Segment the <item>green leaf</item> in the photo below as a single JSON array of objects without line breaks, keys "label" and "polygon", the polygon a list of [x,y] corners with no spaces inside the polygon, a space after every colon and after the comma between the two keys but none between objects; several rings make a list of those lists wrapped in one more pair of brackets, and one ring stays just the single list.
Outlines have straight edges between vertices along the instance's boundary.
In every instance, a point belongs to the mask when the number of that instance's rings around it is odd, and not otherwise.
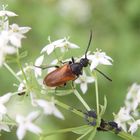
[{"label": "green leaf", "polygon": [[78,138],[75,140],[80,140],[90,133],[93,129],[93,127],[88,130],[82,135]]},{"label": "green leaf", "polygon": [[104,98],[104,105],[100,105],[101,110],[100,113],[100,117],[102,117],[106,110],[107,104],[107,100],[105,95]]},{"label": "green leaf", "polygon": [[84,133],[88,131],[92,128],[94,127],[88,125],[84,125],[84,126],[77,127],[72,129],[72,132],[78,134],[86,134]]},{"label": "green leaf", "polygon": [[58,93],[56,90],[56,95],[59,96],[63,96],[68,95],[74,92],[72,91],[74,90],[64,90],[66,91],[62,91]]},{"label": "green leaf", "polygon": [[121,132],[117,135],[126,140],[139,140],[139,138],[129,134],[130,133],[123,132]]},{"label": "green leaf", "polygon": [[28,54],[28,52],[26,51],[22,52],[21,52],[19,57],[21,58],[25,58]]},{"label": "green leaf", "polygon": [[65,96],[70,94],[73,93],[73,90],[55,90],[57,91],[53,90],[49,90],[48,93],[48,95],[54,95],[61,96]]},{"label": "green leaf", "polygon": [[48,133],[44,133],[43,136],[45,137],[56,134],[63,133],[72,132],[77,134],[81,134],[79,135],[84,134],[86,133],[84,132],[91,131],[94,127],[87,125],[82,125],[84,126],[70,128],[62,129],[54,131]]},{"label": "green leaf", "polygon": [[96,129],[94,128],[92,133],[90,135],[88,139],[86,140],[93,140],[94,138],[96,133]]}]

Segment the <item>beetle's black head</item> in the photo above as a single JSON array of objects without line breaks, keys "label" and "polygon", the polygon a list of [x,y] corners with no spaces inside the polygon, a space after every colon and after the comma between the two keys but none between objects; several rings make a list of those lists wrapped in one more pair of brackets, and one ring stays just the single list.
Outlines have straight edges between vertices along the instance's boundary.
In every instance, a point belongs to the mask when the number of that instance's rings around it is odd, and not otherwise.
[{"label": "beetle's black head", "polygon": [[85,56],[85,58],[82,58],[80,61],[80,63],[84,66],[82,67],[87,67],[89,63],[89,58],[88,60]]}]

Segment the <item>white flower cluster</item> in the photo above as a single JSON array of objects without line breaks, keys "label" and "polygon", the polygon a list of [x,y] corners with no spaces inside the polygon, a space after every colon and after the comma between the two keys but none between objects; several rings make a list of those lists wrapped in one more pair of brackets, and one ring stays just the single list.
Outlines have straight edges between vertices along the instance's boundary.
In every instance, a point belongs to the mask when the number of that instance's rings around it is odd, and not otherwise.
[{"label": "white flower cluster", "polygon": [[[40,133],[41,135],[42,131],[40,127],[39,127],[35,124],[32,122],[35,121],[38,117],[39,119],[40,113],[40,108],[44,109],[43,110],[43,113],[46,115],[51,115],[51,114],[59,118],[60,119],[64,119],[64,117],[61,112],[57,109],[55,105],[54,100],[50,101],[49,101],[42,99],[38,99],[32,96],[36,96],[32,93],[30,93],[32,106],[37,107],[39,108],[39,111],[30,112],[27,116],[23,116],[23,115],[17,113],[15,119],[17,124],[16,124],[18,128],[17,129],[17,136],[19,140],[22,140],[24,137],[26,133],[26,131],[29,131],[39,135]],[[0,97],[0,131],[3,130],[9,132],[10,132],[10,129],[8,125],[3,123],[2,123],[5,116],[8,115],[8,109],[6,105],[12,96],[12,93],[8,93]]]},{"label": "white flower cluster", "polygon": [[130,88],[126,97],[125,102],[125,106],[121,108],[117,115],[115,115],[115,122],[118,123],[119,126],[126,132],[131,132],[131,134],[135,133],[140,125],[140,116],[139,118],[140,114],[139,110],[140,100],[140,85],[139,85],[135,83],[130,87]]},{"label": "white flower cluster", "polygon": [[[28,114],[24,115],[18,112],[15,113],[14,123],[17,127],[17,136],[19,140],[23,139],[26,133],[26,131],[29,131],[34,133],[38,135],[42,133],[42,131],[40,127],[35,124],[35,119],[36,121],[38,117],[39,119],[40,114],[43,113],[46,115],[53,115],[61,119],[65,119],[64,118],[61,112],[56,108],[55,104],[55,100],[48,101],[46,100],[35,97],[35,94],[33,93],[29,90],[30,100],[31,106],[38,109],[37,111],[29,112]],[[2,66],[5,61],[6,54],[7,55],[16,53],[17,49],[21,48],[21,39],[26,37],[23,35],[28,32],[31,28],[29,27],[20,27],[16,24],[9,25],[9,17],[18,16],[13,12],[5,10],[6,6],[3,6],[3,8],[0,12],[0,67]],[[21,70],[15,74],[20,79],[20,83],[17,90],[16,94],[12,93],[7,93],[0,97],[0,132],[1,130],[5,131],[10,132],[10,130],[9,123],[6,123],[5,120],[6,117],[10,118],[9,113],[8,107],[7,105],[10,100],[12,96],[23,93],[24,94],[25,93],[27,89],[26,88],[28,87],[27,82],[22,76],[23,72],[27,74],[29,72],[35,68],[31,67],[33,66],[27,65],[23,68],[22,72]],[[41,59],[42,59],[43,62],[43,58],[41,58],[36,63],[37,65],[40,63]],[[69,47],[69,42],[65,42]],[[39,73],[40,72],[36,73],[39,74]],[[28,77],[27,80],[29,80]]]},{"label": "white flower cluster", "polygon": [[[26,131],[29,131],[38,135],[42,133],[42,129],[39,127],[34,123],[33,123],[38,117],[39,119],[40,114],[39,111],[33,111],[35,112],[31,112],[26,116],[25,116],[18,114],[16,116],[16,121],[18,126],[17,131],[17,136],[19,140],[22,140],[24,137],[26,133]],[[60,119],[64,119],[64,116],[62,114],[56,107],[53,100],[51,101],[47,101],[43,99],[35,99],[35,97],[34,93],[30,93],[32,105],[35,107],[41,108],[42,109],[44,114],[47,115],[53,115],[59,118]]]},{"label": "white flower cluster", "polygon": [[21,47],[21,39],[26,37],[23,35],[28,32],[31,28],[29,27],[20,27],[16,24],[15,23],[11,25],[9,25],[9,17],[11,17],[18,16],[13,12],[5,10],[6,7],[4,5],[3,8],[0,12],[0,67],[2,66],[5,60],[6,55],[10,55],[16,53],[16,50]]},{"label": "white flower cluster", "polygon": [[8,102],[12,95],[12,93],[8,93],[0,97],[0,127],[0,131],[3,130],[9,132],[10,132],[10,129],[8,125],[3,123],[1,123],[2,122],[4,117],[7,113],[6,103]]}]

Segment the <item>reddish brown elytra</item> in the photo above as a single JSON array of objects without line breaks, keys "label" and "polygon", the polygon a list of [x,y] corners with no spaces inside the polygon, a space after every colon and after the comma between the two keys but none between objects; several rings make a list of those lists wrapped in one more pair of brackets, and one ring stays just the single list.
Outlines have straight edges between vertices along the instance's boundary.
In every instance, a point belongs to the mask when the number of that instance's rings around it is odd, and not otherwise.
[{"label": "reddish brown elytra", "polygon": [[58,68],[47,75],[44,79],[43,83],[48,86],[51,87],[55,87],[65,85],[67,81],[74,80],[78,77],[72,72],[72,71],[69,64],[66,64],[62,66],[63,67]]},{"label": "reddish brown elytra", "polygon": [[[73,57],[72,56],[72,60],[60,67],[56,66],[57,68],[53,71],[48,74],[44,79],[43,83],[48,86],[51,87],[56,87],[66,85],[67,82],[69,81],[73,81],[79,77],[79,75],[82,75],[83,67],[87,67],[89,63],[89,59],[87,58],[87,54],[92,38],[92,32],[91,30],[90,35],[89,42],[87,48],[85,52],[85,58],[81,58],[80,61],[81,62],[75,62]],[[95,67],[95,71],[96,70],[110,81],[112,80],[109,78],[103,73],[97,69]],[[36,67],[44,69],[44,68],[36,66]],[[51,66],[50,67],[46,67],[46,68],[50,68]]]}]

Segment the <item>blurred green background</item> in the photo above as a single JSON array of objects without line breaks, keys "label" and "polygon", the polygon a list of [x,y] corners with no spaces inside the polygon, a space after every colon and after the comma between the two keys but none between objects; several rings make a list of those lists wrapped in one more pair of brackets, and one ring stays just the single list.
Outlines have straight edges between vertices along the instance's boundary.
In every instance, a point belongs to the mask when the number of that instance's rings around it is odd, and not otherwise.
[{"label": "blurred green background", "polygon": [[[37,56],[39,56],[40,51],[48,42],[47,38],[50,34],[52,41],[69,35],[71,41],[81,46],[81,50],[75,50],[68,54],[70,56],[82,56],[88,41],[90,28],[95,32],[90,50],[94,50],[99,47],[114,59],[113,66],[103,66],[99,68],[113,79],[112,83],[109,82],[99,74],[99,84],[100,100],[102,104],[104,95],[107,95],[108,105],[107,110],[104,116],[106,120],[113,120],[113,112],[117,113],[121,106],[123,106],[123,102],[127,92],[128,87],[134,82],[140,83],[140,0],[93,0],[1,0],[0,5],[5,4],[9,4],[8,9],[20,15],[11,19],[11,23],[15,22],[21,26],[29,26],[33,29],[26,35],[27,37],[22,43],[23,47],[22,50],[28,50],[28,57],[21,62],[29,62],[34,61]],[[45,122],[43,122],[44,127],[49,131],[54,129],[72,127],[84,124],[83,120],[70,112],[61,109],[65,116],[65,122],[53,117],[44,118]],[[15,79],[10,75],[8,71],[1,67],[0,72],[0,93],[1,95],[7,92],[14,90],[13,83],[15,83]],[[69,95],[58,99],[64,102],[79,109],[82,109],[81,105],[73,95]],[[94,140],[122,140],[114,134],[103,132],[98,132]],[[71,133],[68,133],[63,135],[57,135],[48,137],[47,140],[74,140],[77,136]],[[88,94],[82,95],[91,107],[95,108],[95,98],[90,91],[94,91],[94,87],[91,83]],[[16,139],[15,130],[11,133],[2,133],[0,140]],[[33,135],[29,133],[28,134],[25,139],[27,140],[34,139],[38,139]],[[13,64],[11,66],[17,71],[17,66]],[[140,136],[140,130],[136,135]]]}]

